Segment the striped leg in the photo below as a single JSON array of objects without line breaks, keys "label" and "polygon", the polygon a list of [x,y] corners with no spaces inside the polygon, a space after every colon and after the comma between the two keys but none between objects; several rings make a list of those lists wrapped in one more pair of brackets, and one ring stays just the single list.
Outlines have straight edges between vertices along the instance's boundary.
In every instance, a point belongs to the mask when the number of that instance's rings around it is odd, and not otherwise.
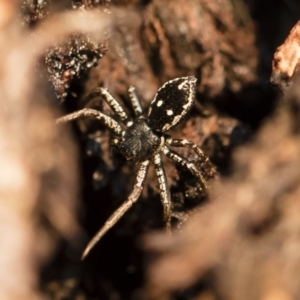
[{"label": "striped leg", "polygon": [[128,210],[138,199],[142,191],[145,179],[149,166],[150,160],[142,162],[137,174],[136,179],[133,190],[126,201],[115,211],[105,223],[103,227],[99,230],[89,243],[85,249],[82,256],[82,260],[87,256],[90,251],[109,229],[113,227],[117,222]]},{"label": "striped leg", "polygon": [[173,151],[166,146],[163,146],[162,148],[162,152],[168,157],[175,162],[189,170],[194,176],[198,178],[205,192],[207,191],[207,188],[206,181],[202,175],[200,171],[199,171],[194,163],[190,162],[186,159],[177,153]]},{"label": "striped leg", "polygon": [[167,184],[167,180],[164,168],[162,162],[161,155],[162,154],[158,153],[154,155],[154,162],[156,174],[158,179],[158,183],[160,192],[160,197],[163,205],[164,213],[164,219],[166,226],[167,231],[170,233],[171,227],[171,214],[172,216],[171,205],[172,207],[170,192],[169,188]]},{"label": "striped leg", "polygon": [[58,124],[64,124],[83,117],[88,117],[100,120],[103,124],[107,126],[110,130],[118,136],[122,136],[121,135],[123,131],[120,125],[114,120],[108,116],[94,109],[91,109],[85,108],[83,109],[69,114],[57,119],[56,122]]},{"label": "striped leg", "polygon": [[176,147],[187,147],[193,149],[196,154],[197,154],[201,161],[202,162],[204,163],[209,161],[209,159],[203,152],[200,147],[199,147],[193,142],[186,139],[173,139],[172,137],[168,137],[166,140],[166,143],[171,146]]},{"label": "striped leg", "polygon": [[138,117],[142,115],[143,114],[143,110],[139,100],[137,96],[135,88],[132,86],[131,86],[128,91],[129,95],[135,115]]},{"label": "striped leg", "polygon": [[116,113],[125,124],[128,120],[128,117],[122,106],[120,104],[108,91],[107,89],[101,87],[97,87],[87,96],[85,100],[87,101],[93,98],[98,96],[102,96],[109,106],[110,106],[114,113]]}]

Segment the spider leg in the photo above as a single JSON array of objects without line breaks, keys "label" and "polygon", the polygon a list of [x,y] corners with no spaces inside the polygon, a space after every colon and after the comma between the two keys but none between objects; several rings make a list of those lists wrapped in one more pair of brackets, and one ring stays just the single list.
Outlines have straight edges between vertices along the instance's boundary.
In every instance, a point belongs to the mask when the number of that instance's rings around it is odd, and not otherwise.
[{"label": "spider leg", "polygon": [[59,118],[56,121],[57,125],[62,123],[64,124],[82,117],[91,117],[99,120],[105,125],[114,133],[118,136],[121,136],[123,131],[120,125],[114,120],[110,117],[94,109],[84,108],[84,109],[77,111]]},{"label": "spider leg", "polygon": [[109,106],[110,106],[114,113],[118,115],[123,122],[127,122],[128,121],[128,117],[122,106],[120,104],[108,91],[107,89],[101,87],[97,87],[87,96],[85,100],[87,101],[91,99],[100,95],[101,96],[102,96]]},{"label": "spider leg", "polygon": [[169,158],[187,169],[196,177],[198,178],[205,192],[207,192],[208,188],[207,187],[206,181],[202,175],[200,171],[199,171],[194,163],[190,162],[186,159],[174,151],[173,151],[166,146],[162,146],[162,152]]},{"label": "spider leg", "polygon": [[175,147],[187,147],[193,149],[196,154],[197,154],[201,161],[202,162],[204,163],[209,161],[209,159],[204,153],[198,145],[193,142],[186,139],[174,139],[171,137],[167,137],[166,142],[169,145]]},{"label": "spider leg", "polygon": [[117,222],[138,199],[142,191],[145,179],[149,166],[150,160],[145,160],[147,161],[142,162],[137,174],[133,190],[126,201],[115,211],[105,223],[104,225],[96,234],[88,244],[84,251],[82,255],[82,260],[87,256],[90,251],[109,229],[113,227]]},{"label": "spider leg", "polygon": [[171,198],[170,191],[167,184],[167,180],[164,168],[162,162],[161,155],[162,154],[158,153],[154,155],[154,162],[156,174],[157,175],[160,194],[160,197],[163,205],[164,213],[164,219],[166,226],[167,232],[171,233],[171,213],[172,215],[171,206]]},{"label": "spider leg", "polygon": [[143,110],[139,100],[137,96],[135,88],[132,86],[131,86],[128,91],[129,95],[135,115],[138,117],[142,115],[143,114]]}]

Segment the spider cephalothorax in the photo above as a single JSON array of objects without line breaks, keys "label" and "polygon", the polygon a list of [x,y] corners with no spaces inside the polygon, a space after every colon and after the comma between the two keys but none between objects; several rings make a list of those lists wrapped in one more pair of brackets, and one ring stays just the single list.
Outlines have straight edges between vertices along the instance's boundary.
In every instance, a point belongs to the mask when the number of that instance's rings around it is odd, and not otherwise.
[{"label": "spider cephalothorax", "polygon": [[126,129],[119,144],[120,153],[121,152],[127,160],[130,160],[136,163],[141,162],[150,157],[158,148],[160,144],[160,139],[152,130],[146,122],[145,118],[141,116],[130,126]]},{"label": "spider cephalothorax", "polygon": [[204,191],[207,189],[205,180],[195,164],[186,159],[171,149],[170,147],[187,147],[192,148],[202,162],[207,162],[208,159],[196,144],[186,139],[174,139],[164,133],[179,123],[184,117],[193,105],[195,98],[195,93],[196,79],[192,76],[173,79],[167,82],[159,89],[150,106],[147,117],[143,115],[143,110],[133,88],[128,89],[132,105],[136,116],[136,120],[130,120],[121,105],[112,96],[105,88],[98,88],[92,92],[95,95],[102,95],[105,100],[116,114],[121,120],[123,124],[120,124],[110,117],[96,110],[86,108],[63,117],[57,120],[57,123],[65,123],[81,117],[90,117],[98,119],[112,131],[115,135],[113,142],[119,149],[121,153],[126,159],[140,164],[133,189],[127,200],[119,207],[107,221],[90,242],[83,254],[83,259],[91,249],[110,228],[115,224],[140,196],[148,170],[150,162],[154,163],[156,173],[158,180],[160,195],[164,209],[164,217],[167,229],[170,230],[170,225],[172,213],[171,208],[171,198],[166,176],[162,162],[162,153],[176,163],[189,170],[199,181]]}]

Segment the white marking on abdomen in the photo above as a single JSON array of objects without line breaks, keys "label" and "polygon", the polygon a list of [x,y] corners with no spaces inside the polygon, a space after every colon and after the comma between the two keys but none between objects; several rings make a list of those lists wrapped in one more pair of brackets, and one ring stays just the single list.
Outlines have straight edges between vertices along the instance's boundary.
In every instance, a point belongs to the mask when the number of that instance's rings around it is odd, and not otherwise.
[{"label": "white marking on abdomen", "polygon": [[163,103],[162,99],[161,101],[160,99],[157,103],[157,107],[160,107]]}]

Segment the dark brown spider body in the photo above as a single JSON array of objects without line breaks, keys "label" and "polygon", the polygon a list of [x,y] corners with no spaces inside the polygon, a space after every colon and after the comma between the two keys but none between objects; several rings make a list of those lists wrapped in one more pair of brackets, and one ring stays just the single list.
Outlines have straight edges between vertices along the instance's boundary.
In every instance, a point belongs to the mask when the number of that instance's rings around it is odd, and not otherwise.
[{"label": "dark brown spider body", "polygon": [[91,109],[84,109],[73,113],[59,119],[57,123],[65,123],[80,117],[92,117],[98,119],[112,131],[115,136],[113,141],[125,158],[139,165],[133,190],[126,200],[112,215],[89,243],[83,255],[83,259],[99,240],[124,214],[138,199],[141,194],[150,163],[154,164],[159,187],[160,195],[164,210],[164,218],[167,230],[171,228],[172,207],[171,196],[167,181],[167,177],[163,166],[162,155],[166,156],[174,162],[184,168],[188,170],[198,179],[205,194],[207,190],[206,182],[200,171],[194,163],[183,157],[171,149],[171,147],[188,147],[194,150],[199,159],[203,162],[207,162],[208,159],[200,148],[194,143],[185,139],[175,139],[163,134],[178,124],[184,118],[191,108],[195,100],[196,78],[191,76],[173,79],[167,82],[158,90],[149,108],[147,117],[143,115],[143,110],[133,88],[129,88],[129,94],[136,118],[134,120],[130,120],[123,108],[115,98],[104,88],[97,88],[92,94],[100,94],[109,105],[125,126],[125,131],[119,123],[112,118],[98,111]]},{"label": "dark brown spider body", "polygon": [[153,132],[146,122],[145,117],[139,117],[132,125],[127,128],[123,135],[118,147],[121,153],[126,159],[135,162],[133,163],[138,163],[150,158],[155,152],[159,148],[161,139],[155,134]]}]

